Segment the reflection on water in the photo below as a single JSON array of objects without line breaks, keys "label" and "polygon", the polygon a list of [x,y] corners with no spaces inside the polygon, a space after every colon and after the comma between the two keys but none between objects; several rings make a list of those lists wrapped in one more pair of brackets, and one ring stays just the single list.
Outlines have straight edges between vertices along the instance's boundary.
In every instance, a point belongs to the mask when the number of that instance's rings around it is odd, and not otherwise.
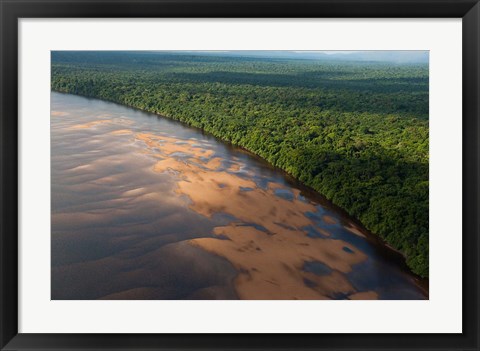
[{"label": "reflection on water", "polygon": [[231,147],[199,131],[169,120],[114,104],[71,95],[52,93],[51,129],[52,213],[52,299],[378,299],[425,299],[427,294],[424,284],[408,272],[399,256],[380,243],[353,220],[319,196],[257,158],[242,150]]}]

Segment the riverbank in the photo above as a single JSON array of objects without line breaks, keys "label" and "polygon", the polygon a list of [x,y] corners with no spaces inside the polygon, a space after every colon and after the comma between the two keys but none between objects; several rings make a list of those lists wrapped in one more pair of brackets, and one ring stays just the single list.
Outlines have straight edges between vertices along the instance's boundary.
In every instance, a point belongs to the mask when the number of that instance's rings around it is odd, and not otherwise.
[{"label": "riverbank", "polygon": [[348,298],[413,299],[425,298],[429,294],[419,287],[415,277],[406,271],[393,251],[378,243],[354,221],[320,196],[248,152],[223,144],[217,139],[181,123],[110,103],[71,95],[52,93],[52,283],[55,298],[113,298],[144,299],[187,298],[302,299],[344,299]]},{"label": "riverbank", "polygon": [[[264,157],[254,149],[249,148],[248,146],[241,143],[234,143],[227,138],[223,138],[218,132],[210,130],[210,128],[205,128],[185,120],[182,118],[163,114],[155,111],[155,109],[146,109],[132,104],[128,104],[120,100],[108,99],[94,95],[82,94],[77,93],[77,95],[94,98],[99,98],[103,100],[116,103],[145,112],[153,113],[162,117],[182,122],[191,127],[197,128],[202,131],[220,139],[225,142],[229,143],[234,146],[242,148],[248,152],[252,153],[263,160],[270,163],[274,167],[279,169],[289,176],[315,191],[319,192],[335,205],[339,206],[344,211],[349,215],[357,219],[360,224],[366,228],[369,232],[373,232],[377,235],[394,250],[402,254],[413,273],[418,274],[420,278],[424,278],[428,273],[422,273],[416,269],[411,263],[412,257],[409,257],[406,252],[401,249],[394,241],[390,240],[388,234],[379,235],[380,233],[375,231],[375,227],[364,221],[353,211],[342,203],[336,200],[335,196],[328,195],[329,191],[321,191],[325,189],[320,186],[315,186],[314,181],[306,181],[301,179],[290,172],[285,168],[278,165],[272,162],[267,158]],[[63,93],[72,93],[70,92],[59,89],[53,90]]]}]

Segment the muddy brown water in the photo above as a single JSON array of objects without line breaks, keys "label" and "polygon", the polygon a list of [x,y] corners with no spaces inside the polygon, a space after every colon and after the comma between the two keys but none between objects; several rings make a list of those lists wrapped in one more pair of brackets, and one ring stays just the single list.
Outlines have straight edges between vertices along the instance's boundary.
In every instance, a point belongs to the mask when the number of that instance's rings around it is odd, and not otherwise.
[{"label": "muddy brown water", "polygon": [[52,299],[373,299],[428,299],[428,284],[409,272],[401,256],[387,247],[343,211],[332,205],[321,196],[255,156],[178,122],[116,104],[77,96],[52,92],[51,99],[51,232]]}]

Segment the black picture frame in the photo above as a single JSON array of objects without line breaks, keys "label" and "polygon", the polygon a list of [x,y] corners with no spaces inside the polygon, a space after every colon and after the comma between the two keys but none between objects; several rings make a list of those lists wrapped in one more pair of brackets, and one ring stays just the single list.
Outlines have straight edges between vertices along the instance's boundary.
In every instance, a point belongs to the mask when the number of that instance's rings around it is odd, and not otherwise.
[{"label": "black picture frame", "polygon": [[[110,1],[74,0],[61,1],[55,0],[0,0],[1,22],[1,63],[0,127],[1,137],[0,192],[1,196],[0,241],[1,254],[0,259],[0,350],[180,350],[184,349],[221,350],[233,349],[348,350],[479,350],[479,248],[478,193],[480,130],[479,132],[480,82],[480,6],[477,0],[252,0],[115,0]],[[153,17],[295,17],[400,18],[463,18],[463,24],[463,209],[463,333],[459,334],[23,334],[18,332],[18,168],[18,18],[68,18]]]}]

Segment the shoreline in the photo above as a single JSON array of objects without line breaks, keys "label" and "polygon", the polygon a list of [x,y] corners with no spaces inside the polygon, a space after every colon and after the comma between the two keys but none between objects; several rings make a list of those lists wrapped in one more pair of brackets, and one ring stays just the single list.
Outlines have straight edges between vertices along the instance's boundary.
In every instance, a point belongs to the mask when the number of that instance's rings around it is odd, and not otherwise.
[{"label": "shoreline", "polygon": [[429,278],[418,275],[407,265],[405,254],[388,243],[379,235],[372,232],[358,219],[352,215],[345,209],[339,206],[310,186],[304,183],[283,169],[270,163],[269,161],[250,150],[242,146],[233,144],[229,141],[216,136],[202,128],[194,126],[179,120],[178,119],[140,108],[117,101],[86,95],[58,90],[51,88],[51,91],[62,94],[74,95],[110,103],[117,104],[122,106],[170,120],[192,129],[199,131],[203,134],[213,138],[223,143],[229,147],[247,153],[248,155],[264,162],[277,171],[283,174],[288,182],[299,187],[301,191],[304,191],[318,199],[320,203],[325,204],[338,210],[349,217],[359,229],[362,234],[366,235],[367,240],[376,246],[381,247],[385,250],[385,255],[389,256],[393,259],[402,263],[402,267],[414,276],[416,283],[420,286],[422,290],[428,293],[429,289]]}]

